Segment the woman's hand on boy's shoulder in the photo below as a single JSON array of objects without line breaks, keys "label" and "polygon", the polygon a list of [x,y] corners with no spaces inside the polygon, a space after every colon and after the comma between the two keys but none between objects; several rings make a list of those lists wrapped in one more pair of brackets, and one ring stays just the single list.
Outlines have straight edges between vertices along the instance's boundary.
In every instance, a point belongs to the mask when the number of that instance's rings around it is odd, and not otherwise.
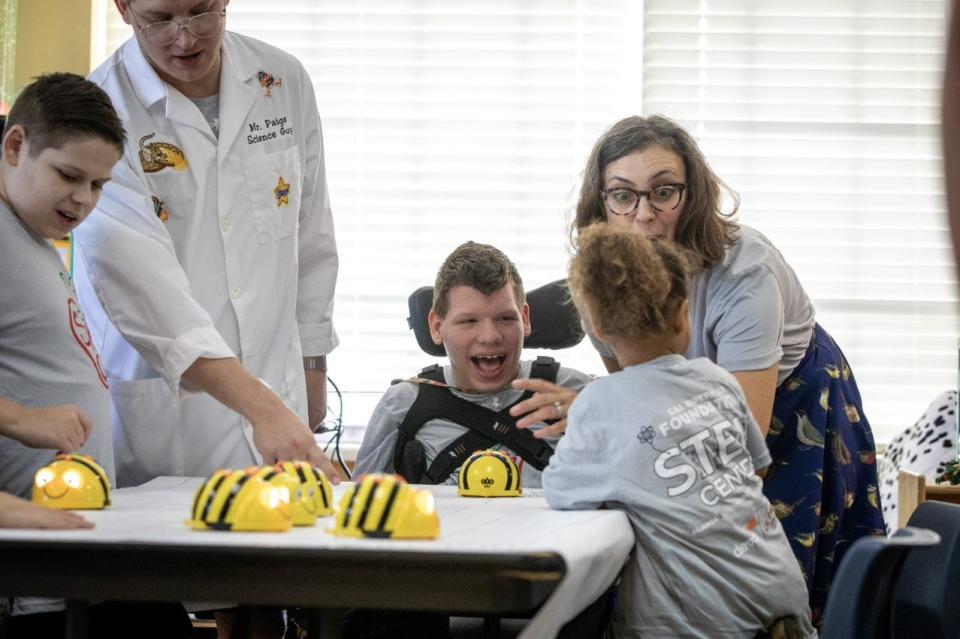
[{"label": "woman's hand on boy's shoulder", "polygon": [[519,390],[527,390],[533,392],[533,396],[517,404],[510,409],[511,416],[521,418],[517,420],[517,428],[527,428],[532,425],[550,420],[557,421],[533,432],[534,437],[541,439],[560,436],[565,432],[567,425],[567,416],[570,406],[578,394],[576,390],[566,388],[542,379],[515,379],[512,383],[513,388]]},{"label": "woman's hand on boy's shoulder", "polygon": [[62,529],[71,529],[94,528],[93,524],[81,516],[71,512],[51,509],[43,507],[4,492],[0,492],[0,528]]},{"label": "woman's hand on boy's shoulder", "polygon": [[2,434],[17,440],[28,447],[53,449],[66,453],[78,450],[86,441],[91,431],[92,423],[88,415],[80,409],[71,405],[52,406],[54,407],[37,408],[19,407],[11,419],[7,420],[0,429]]}]

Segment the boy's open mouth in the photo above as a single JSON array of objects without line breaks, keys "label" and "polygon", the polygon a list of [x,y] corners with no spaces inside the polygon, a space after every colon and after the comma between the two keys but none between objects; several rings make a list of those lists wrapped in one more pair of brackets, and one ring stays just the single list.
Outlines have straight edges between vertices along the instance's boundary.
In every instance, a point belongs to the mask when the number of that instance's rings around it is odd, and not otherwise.
[{"label": "boy's open mouth", "polygon": [[76,222],[79,220],[79,216],[73,215],[65,211],[57,209],[57,213],[63,218],[70,222]]},{"label": "boy's open mouth", "polygon": [[475,355],[470,358],[474,365],[478,368],[481,375],[487,377],[492,377],[497,375],[501,370],[506,358],[505,354],[501,354]]}]

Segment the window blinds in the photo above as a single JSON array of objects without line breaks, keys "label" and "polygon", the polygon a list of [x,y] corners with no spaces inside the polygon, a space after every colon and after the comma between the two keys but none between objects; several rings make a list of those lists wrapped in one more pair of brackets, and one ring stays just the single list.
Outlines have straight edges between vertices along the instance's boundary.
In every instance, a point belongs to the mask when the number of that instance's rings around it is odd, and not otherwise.
[{"label": "window blinds", "polygon": [[939,106],[946,7],[942,1],[888,1],[830,0],[798,3],[784,0],[646,0],[645,9],[643,112],[669,114],[693,131],[716,172],[743,197],[739,219],[768,235],[793,266],[815,304],[819,322],[833,334],[849,359],[862,391],[865,410],[879,441],[885,441],[916,420],[936,394],[957,385],[957,292],[945,216],[939,133]]},{"label": "window blinds", "polygon": [[[339,2],[332,0],[233,0],[228,7],[227,28],[271,42],[297,56],[312,75],[324,124],[328,178],[342,260],[335,316],[342,344],[330,358],[331,376],[344,392],[345,422],[361,427],[390,379],[408,376],[433,360],[418,349],[405,321],[407,294],[432,280],[443,257],[467,238],[497,245],[517,263],[528,289],[564,276],[567,257],[567,227],[583,162],[594,140],[609,124],[630,113],[665,113],[695,132],[716,171],[743,196],[740,219],[767,234],[793,264],[817,306],[819,319],[840,341],[860,381],[868,415],[881,442],[914,419],[939,390],[956,386],[956,294],[943,213],[937,108],[945,9],[942,1],[927,2],[618,0],[394,0]],[[603,369],[589,344],[559,353],[563,363],[597,374]],[[103,57],[132,33],[108,2]]]},{"label": "window blinds", "polygon": [[[408,295],[419,286],[432,284],[441,261],[459,244],[469,239],[494,244],[515,261],[528,289],[566,276],[568,222],[576,180],[592,143],[605,127],[624,113],[639,110],[641,5],[627,0],[584,2],[553,0],[396,0],[341,2],[326,0],[231,0],[227,13],[227,28],[265,40],[297,56],[312,75],[324,128],[327,174],[341,260],[334,319],[342,343],[330,357],[330,374],[344,393],[345,424],[364,426],[374,405],[392,379],[408,377],[436,360],[420,351],[406,323]],[[557,354],[564,364],[599,373],[604,368],[588,343]],[[104,56],[132,33],[110,5]]]}]

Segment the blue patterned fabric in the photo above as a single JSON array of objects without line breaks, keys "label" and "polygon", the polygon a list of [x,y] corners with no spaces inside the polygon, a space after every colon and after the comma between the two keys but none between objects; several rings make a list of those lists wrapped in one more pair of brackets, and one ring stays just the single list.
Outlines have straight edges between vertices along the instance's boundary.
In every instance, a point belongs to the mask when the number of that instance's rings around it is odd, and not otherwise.
[{"label": "blue patterned fabric", "polygon": [[862,408],[862,401],[852,372],[839,347],[825,330],[816,324],[813,337],[804,357],[791,375],[777,388],[770,429],[766,440],[773,460],[764,481],[764,490],[782,524],[806,579],[814,623],[819,623],[834,574],[846,550],[860,536],[885,534],[880,502],[874,437]]}]

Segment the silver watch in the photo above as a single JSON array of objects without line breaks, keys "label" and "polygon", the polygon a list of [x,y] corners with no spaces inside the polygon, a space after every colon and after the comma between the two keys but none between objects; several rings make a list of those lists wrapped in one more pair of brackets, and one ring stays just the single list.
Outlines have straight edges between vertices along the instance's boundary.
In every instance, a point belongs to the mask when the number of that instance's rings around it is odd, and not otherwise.
[{"label": "silver watch", "polygon": [[316,370],[325,372],[327,371],[326,358],[324,354],[320,356],[303,356],[303,366],[304,370]]}]

